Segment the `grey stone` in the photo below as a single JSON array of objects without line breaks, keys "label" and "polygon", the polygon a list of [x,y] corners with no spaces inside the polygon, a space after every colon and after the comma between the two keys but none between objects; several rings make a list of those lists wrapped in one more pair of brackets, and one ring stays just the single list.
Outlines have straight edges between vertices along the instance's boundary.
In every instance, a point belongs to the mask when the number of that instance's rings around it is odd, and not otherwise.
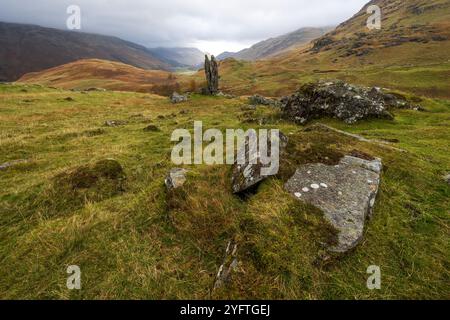
[{"label": "grey stone", "polygon": [[173,92],[171,96],[170,97],[170,101],[175,104],[188,101],[188,97],[185,95],[178,94],[177,92]]},{"label": "grey stone", "polygon": [[171,190],[176,189],[183,186],[186,181],[186,173],[189,172],[185,169],[179,168],[175,168],[171,169],[168,175],[165,180],[165,184],[168,190]]},{"label": "grey stone", "polygon": [[127,124],[127,122],[126,121],[118,120],[109,120],[105,121],[105,126],[112,127],[116,127],[121,126]]},{"label": "grey stone", "polygon": [[230,280],[232,274],[238,266],[238,261],[237,254],[238,244],[233,240],[228,242],[225,253],[225,256],[223,262],[219,268],[217,275],[215,280],[213,290],[217,289],[221,287]]},{"label": "grey stone", "polygon": [[338,232],[337,244],[328,248],[331,252],[343,253],[355,247],[362,239],[366,219],[372,215],[379,187],[382,164],[380,158],[370,161],[345,155],[337,166],[330,166],[318,163],[301,166],[285,185],[285,189],[297,199],[313,205],[322,210],[326,219]]},{"label": "grey stone", "polygon": [[279,102],[277,100],[266,98],[260,95],[256,94],[248,98],[249,99],[249,103],[253,105],[259,105],[274,106],[278,106]]},{"label": "grey stone", "polygon": [[227,94],[222,92],[218,92],[216,95],[219,97],[222,97],[228,99],[232,99],[236,98],[236,96],[231,94]]},{"label": "grey stone", "polygon": [[18,160],[14,160],[4,163],[0,165],[0,170],[5,170],[9,168],[11,168],[15,166],[21,164],[29,162],[27,161],[29,160],[20,159]]},{"label": "grey stone", "polygon": [[[244,147],[238,150],[238,156],[235,163],[232,168],[232,187],[233,193],[239,193],[249,189],[269,177],[277,174],[279,172],[273,172],[269,174],[262,174],[261,169],[269,166],[261,163],[260,155],[258,152],[250,154],[249,140],[247,139]],[[279,135],[279,157],[281,157],[287,146],[289,138],[280,132]],[[245,164],[238,164],[237,160],[241,154],[245,156]],[[270,135],[268,133],[268,150],[270,151],[271,144]]]},{"label": "grey stone", "polygon": [[303,86],[294,94],[289,97],[285,97],[281,100],[282,104],[281,108],[283,117],[300,124],[304,124],[315,118],[328,117],[333,117],[350,124],[368,118],[373,118],[394,119],[389,110],[391,108],[407,108],[414,109],[419,107],[409,105],[401,95],[387,94],[383,93],[381,89],[377,88],[368,88],[351,85],[341,81],[335,82],[326,82],[310,83]]},{"label": "grey stone", "polygon": [[442,178],[448,183],[446,184],[449,184],[450,186],[450,173],[446,175]]},{"label": "grey stone", "polygon": [[218,65],[217,61],[214,56],[211,56],[211,60],[209,59],[207,55],[205,55],[205,74],[207,82],[207,87],[202,90],[202,93],[210,95],[215,95],[219,93],[219,80]]}]

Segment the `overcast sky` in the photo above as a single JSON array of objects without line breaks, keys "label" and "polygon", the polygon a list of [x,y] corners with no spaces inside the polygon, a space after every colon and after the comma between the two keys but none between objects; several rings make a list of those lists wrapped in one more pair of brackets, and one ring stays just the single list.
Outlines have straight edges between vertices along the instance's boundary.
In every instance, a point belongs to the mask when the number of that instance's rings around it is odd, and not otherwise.
[{"label": "overcast sky", "polygon": [[226,51],[237,51],[267,38],[290,32],[302,27],[335,25],[348,19],[366,4],[369,0],[222,0],[218,1],[206,0],[9,0],[0,0],[0,21],[37,24],[44,26],[65,29],[68,15],[66,11],[69,5],[78,5],[81,9],[81,31],[112,35],[150,47],[163,46],[167,47],[182,46],[197,47],[203,51],[216,54]]}]

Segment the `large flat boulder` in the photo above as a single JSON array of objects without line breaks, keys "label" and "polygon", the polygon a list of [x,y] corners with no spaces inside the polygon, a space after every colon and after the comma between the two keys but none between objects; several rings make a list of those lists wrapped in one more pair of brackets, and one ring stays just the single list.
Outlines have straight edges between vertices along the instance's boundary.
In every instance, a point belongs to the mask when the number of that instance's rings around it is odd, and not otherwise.
[{"label": "large flat boulder", "polygon": [[379,188],[382,165],[380,158],[371,161],[345,155],[337,165],[333,166],[325,165],[320,163],[303,165],[294,174],[285,185],[286,190],[292,194],[297,199],[313,205],[322,210],[326,219],[338,232],[337,244],[328,248],[331,252],[343,253],[355,247],[362,239],[366,219],[371,216]]}]

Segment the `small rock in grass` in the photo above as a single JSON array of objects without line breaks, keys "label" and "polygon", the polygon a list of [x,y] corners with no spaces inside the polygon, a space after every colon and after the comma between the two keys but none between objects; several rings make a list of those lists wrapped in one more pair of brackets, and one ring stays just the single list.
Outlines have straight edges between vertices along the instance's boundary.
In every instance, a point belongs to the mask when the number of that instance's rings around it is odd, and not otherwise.
[{"label": "small rock in grass", "polygon": [[4,163],[0,165],[0,170],[5,170],[9,168],[13,167],[20,164],[27,163],[28,161],[29,160],[19,159],[18,160],[14,160]]},{"label": "small rock in grass", "polygon": [[125,125],[126,123],[126,121],[118,120],[108,120],[106,121],[105,122],[105,126],[111,127],[115,127]]},{"label": "small rock in grass", "polygon": [[173,92],[171,96],[170,97],[170,101],[175,104],[188,101],[188,97],[185,95],[178,94],[177,92]]},{"label": "small rock in grass", "polygon": [[180,168],[174,168],[172,169],[171,169],[168,175],[165,180],[165,184],[167,188],[169,191],[175,189],[182,187],[185,184],[186,180],[186,175],[188,171],[186,169]]},{"label": "small rock in grass", "polygon": [[444,179],[447,183],[448,184],[450,185],[450,173],[443,177]]}]

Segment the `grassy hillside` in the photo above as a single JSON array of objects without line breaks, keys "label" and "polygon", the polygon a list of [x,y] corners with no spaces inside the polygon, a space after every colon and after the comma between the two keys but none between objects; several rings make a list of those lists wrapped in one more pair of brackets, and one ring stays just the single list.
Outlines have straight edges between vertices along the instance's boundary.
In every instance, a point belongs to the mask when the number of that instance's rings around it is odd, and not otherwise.
[{"label": "grassy hillside", "polygon": [[[401,1],[397,0],[377,0],[371,2],[352,18],[306,48],[295,50],[268,60],[251,63],[228,59],[221,63],[223,90],[242,94],[256,92],[268,95],[277,96],[289,93],[303,83],[312,80],[325,78],[330,79],[340,79],[361,84],[382,86],[417,93],[431,97],[435,96],[446,98],[450,97],[450,15],[450,2],[443,0],[426,1],[422,0]],[[382,10],[382,30],[370,30],[366,28],[367,13],[365,8],[370,4],[378,4]]]},{"label": "grassy hillside", "polygon": [[[450,169],[448,142],[450,138],[450,102],[426,99],[421,102],[428,111],[420,113],[409,110],[397,111],[395,121],[377,120],[350,126],[330,120],[324,122],[347,131],[361,134],[368,138],[397,140],[396,147],[409,151],[404,153],[375,144],[359,142],[335,133],[302,131],[303,127],[280,120],[274,109],[259,106],[254,116],[266,118],[268,128],[277,127],[290,136],[290,141],[305,152],[304,163],[321,155],[347,153],[355,149],[382,158],[385,168],[373,218],[367,225],[364,241],[352,252],[338,260],[322,261],[322,240],[327,236],[320,213],[294,200],[282,188],[283,180],[275,178],[263,182],[253,196],[242,198],[232,195],[228,166],[191,166],[186,186],[175,195],[167,195],[163,181],[170,167],[171,131],[177,128],[192,128],[194,120],[202,120],[206,128],[259,128],[257,124],[245,124],[244,100],[195,96],[186,104],[172,105],[166,98],[142,93],[96,92],[81,93],[30,85],[0,85],[0,163],[21,159],[28,161],[0,172],[0,262],[0,298],[119,299],[202,298],[346,299],[449,298],[450,262],[449,226],[450,188],[440,177]],[[126,178],[119,189],[71,189],[66,180],[90,164],[106,158],[114,158],[123,166]],[[211,293],[215,275],[221,263],[227,242],[233,238],[238,242],[239,266],[229,286]],[[82,291],[69,291],[66,287],[66,267],[73,264],[80,265],[82,272]],[[375,264],[382,268],[382,290],[369,291],[366,287],[367,267]],[[124,126],[104,127],[105,120],[123,120]],[[150,122],[161,129],[157,133],[143,130]]]},{"label": "grassy hillside", "polygon": [[18,80],[19,83],[34,84],[40,84],[59,88],[79,90],[84,90],[94,87],[112,90],[123,91],[170,93],[177,89],[177,76],[165,71],[151,70],[145,70],[121,63],[103,60],[93,59],[81,60],[39,72],[29,73]]}]

